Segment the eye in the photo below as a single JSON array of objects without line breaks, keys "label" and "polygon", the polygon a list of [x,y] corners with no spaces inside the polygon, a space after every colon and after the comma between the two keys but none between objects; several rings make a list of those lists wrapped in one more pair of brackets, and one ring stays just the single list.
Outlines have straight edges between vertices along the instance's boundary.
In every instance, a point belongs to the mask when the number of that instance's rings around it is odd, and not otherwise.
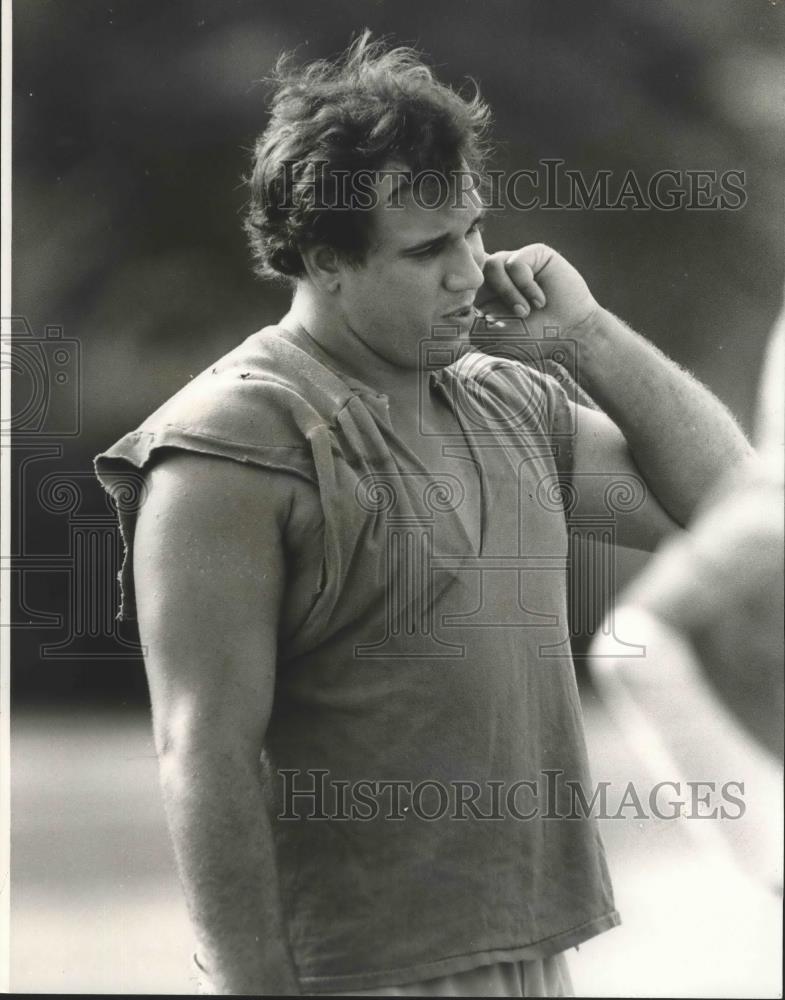
[{"label": "eye", "polygon": [[442,247],[439,245],[432,245],[410,255],[416,259],[423,259],[435,256]]}]

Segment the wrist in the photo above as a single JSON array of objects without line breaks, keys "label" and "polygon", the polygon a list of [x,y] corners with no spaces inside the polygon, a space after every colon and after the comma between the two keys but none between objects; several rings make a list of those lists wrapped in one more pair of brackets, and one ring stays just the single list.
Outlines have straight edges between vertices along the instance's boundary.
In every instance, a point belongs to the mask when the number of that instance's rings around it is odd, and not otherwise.
[{"label": "wrist", "polygon": [[602,338],[615,318],[603,307],[596,302],[594,307],[582,320],[563,329],[563,336],[570,336],[581,342],[590,342]]},{"label": "wrist", "polygon": [[617,336],[623,327],[619,320],[604,307],[598,305],[585,319],[564,331],[562,337],[572,342],[575,356],[576,372],[579,381],[583,384],[594,386],[598,379],[602,381],[606,377],[609,358],[618,347]]}]

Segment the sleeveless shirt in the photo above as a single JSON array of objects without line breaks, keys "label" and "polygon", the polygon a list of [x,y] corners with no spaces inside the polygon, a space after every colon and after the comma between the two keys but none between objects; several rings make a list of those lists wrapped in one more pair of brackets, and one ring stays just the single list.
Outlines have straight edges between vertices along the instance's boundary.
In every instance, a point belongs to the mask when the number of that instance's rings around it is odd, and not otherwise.
[{"label": "sleeveless shirt", "polygon": [[592,799],[578,688],[570,654],[566,599],[567,530],[559,492],[560,456],[567,452],[565,392],[554,378],[531,365],[471,351],[430,373],[428,385],[451,407],[458,432],[442,445],[477,469],[481,490],[481,524],[474,540],[456,512],[466,494],[460,476],[428,470],[394,432],[386,396],[330,368],[293,332],[270,326],[252,335],[188,384],[94,461],[99,480],[115,495],[125,549],[119,617],[135,617],[132,564],[135,509],[118,498],[126,475],[142,472],[168,448],[218,456],[301,477],[317,490],[322,520],[319,576],[307,615],[280,635],[274,703],[261,762],[270,800],[279,880],[291,949],[303,990],[314,992],[370,989],[442,976],[495,962],[539,958],[567,949],[619,923],[597,822],[576,806],[575,787]]}]

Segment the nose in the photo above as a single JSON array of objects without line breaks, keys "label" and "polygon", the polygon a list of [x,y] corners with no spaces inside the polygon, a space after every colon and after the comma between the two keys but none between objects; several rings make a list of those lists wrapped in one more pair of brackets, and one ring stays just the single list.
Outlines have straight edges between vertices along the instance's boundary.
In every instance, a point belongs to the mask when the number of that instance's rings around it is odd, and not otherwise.
[{"label": "nose", "polygon": [[449,267],[445,274],[444,285],[446,290],[453,293],[459,293],[467,291],[477,291],[482,285],[484,281],[483,266],[487,256],[482,246],[473,249],[468,242],[464,242],[460,249],[456,251],[456,256],[450,258]]}]

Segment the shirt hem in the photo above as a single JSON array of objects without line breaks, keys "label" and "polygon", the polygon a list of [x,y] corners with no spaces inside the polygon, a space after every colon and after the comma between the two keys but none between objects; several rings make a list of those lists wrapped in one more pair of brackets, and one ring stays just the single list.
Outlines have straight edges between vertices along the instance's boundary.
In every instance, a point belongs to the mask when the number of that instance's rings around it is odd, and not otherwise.
[{"label": "shirt hem", "polygon": [[615,909],[606,914],[573,928],[529,944],[497,949],[487,949],[472,953],[454,956],[400,968],[326,976],[299,975],[300,985],[312,992],[333,992],[345,989],[359,990],[408,984],[466,971],[498,962],[510,962],[543,958],[578,945],[594,936],[619,925],[622,919]]}]

